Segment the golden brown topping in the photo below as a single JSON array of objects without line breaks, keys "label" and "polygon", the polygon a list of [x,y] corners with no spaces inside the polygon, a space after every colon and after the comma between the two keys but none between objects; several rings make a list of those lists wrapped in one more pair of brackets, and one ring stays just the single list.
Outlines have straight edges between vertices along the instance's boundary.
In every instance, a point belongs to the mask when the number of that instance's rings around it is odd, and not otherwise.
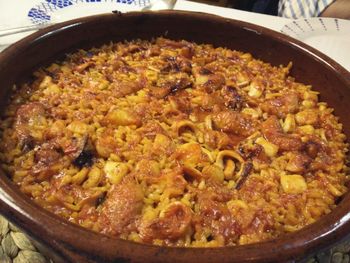
[{"label": "golden brown topping", "polygon": [[261,103],[261,108],[265,111],[271,114],[275,115],[279,117],[283,117],[287,115],[289,113],[294,113],[298,110],[299,106],[299,98],[297,94],[293,92],[289,92],[291,93],[280,94],[282,95],[272,99],[270,99],[265,102]]},{"label": "golden brown topping", "polygon": [[255,124],[253,120],[242,114],[233,111],[227,110],[225,110],[213,115],[213,121],[216,128],[224,132],[238,134],[236,135],[249,136],[254,130],[254,128]]},{"label": "golden brown topping", "polygon": [[299,150],[301,149],[303,145],[301,140],[300,137],[287,134],[283,133],[282,127],[278,121],[277,117],[273,116],[271,116],[271,117],[261,124],[261,128],[262,132],[267,139],[268,140],[278,146],[280,151],[292,151]]},{"label": "golden brown topping", "polygon": [[168,246],[199,247],[232,246],[269,240],[299,229],[317,220],[334,209],[337,199],[346,192],[348,183],[345,162],[347,147],[341,125],[326,104],[318,101],[317,92],[288,76],[291,65],[277,67],[253,58],[251,54],[208,45],[158,38],[151,41],[137,40],[114,43],[68,55],[66,59],[35,72],[33,81],[15,90],[0,124],[0,155],[1,167],[26,195],[48,210],[70,221],[94,231],[133,241]]}]

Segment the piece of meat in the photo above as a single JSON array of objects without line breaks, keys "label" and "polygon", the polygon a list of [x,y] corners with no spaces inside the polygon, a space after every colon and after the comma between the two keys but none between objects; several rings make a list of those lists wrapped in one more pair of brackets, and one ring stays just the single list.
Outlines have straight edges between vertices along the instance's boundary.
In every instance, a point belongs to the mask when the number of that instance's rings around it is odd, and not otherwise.
[{"label": "piece of meat", "polygon": [[276,116],[271,116],[265,121],[261,124],[261,130],[265,138],[269,141],[278,146],[280,151],[297,151],[302,149],[303,145],[302,141],[301,141],[300,137],[294,136],[289,134],[285,134]]},{"label": "piece of meat", "polygon": [[304,144],[304,149],[307,155],[313,159],[315,159],[317,156],[319,152],[322,148],[322,145],[320,143],[310,140]]},{"label": "piece of meat", "polygon": [[321,170],[329,172],[338,172],[342,169],[342,165],[340,165],[334,157],[334,153],[328,153],[324,151],[320,151],[318,154],[317,158],[310,164],[309,169],[310,171],[314,171]]},{"label": "piece of meat", "polygon": [[223,132],[207,129],[204,133],[204,140],[207,145],[214,149],[216,148],[219,149],[223,149],[229,146],[233,146],[235,145],[227,134]]},{"label": "piece of meat", "polygon": [[148,57],[159,56],[161,54],[161,50],[158,46],[154,45],[155,46],[151,46],[146,52],[146,56]]},{"label": "piece of meat", "polygon": [[203,67],[199,69],[198,74],[205,75],[210,75],[215,74],[213,72],[205,67]]},{"label": "piece of meat", "polygon": [[170,204],[160,216],[150,222],[144,222],[139,226],[140,235],[144,242],[150,242],[155,239],[170,240],[176,240],[184,236],[190,225],[192,216],[192,212],[190,208],[179,202],[175,202]]},{"label": "piece of meat", "polygon": [[207,83],[206,81],[203,85],[205,89],[208,93],[211,93],[222,88],[225,84],[226,82],[225,78],[222,74],[218,73],[217,74],[209,75],[208,78]]},{"label": "piece of meat", "polygon": [[237,135],[248,136],[254,132],[255,124],[252,120],[252,119],[247,117],[243,114],[228,110],[225,110],[220,112],[213,115],[212,118],[215,127],[220,130],[224,132],[233,133]]},{"label": "piece of meat", "polygon": [[107,129],[99,136],[98,136],[95,142],[95,148],[97,152],[98,155],[102,157],[107,158],[109,157],[111,153],[116,153],[118,150],[118,146],[116,141],[114,138],[112,129]]},{"label": "piece of meat", "polygon": [[61,156],[57,147],[57,146],[51,143],[45,143],[36,151],[35,152],[34,156],[34,160],[37,164],[38,163],[45,165],[50,165],[57,161]]},{"label": "piece of meat", "polygon": [[150,139],[154,139],[155,138],[157,134],[161,134],[166,135],[166,131],[164,129],[159,123],[159,122],[152,120],[150,120],[141,127],[138,131],[141,135]]},{"label": "piece of meat", "polygon": [[[35,149],[34,158],[34,162],[36,163],[32,166],[31,171],[32,174],[35,175],[35,180],[39,182],[45,180],[53,175],[59,173],[57,172],[65,165],[61,161],[62,157],[62,153],[60,147],[54,142],[48,142]],[[61,163],[63,166],[56,166]]]},{"label": "piece of meat", "polygon": [[190,48],[192,47],[193,49],[193,44],[184,40],[180,41],[176,41],[168,39],[162,38],[157,38],[156,43],[158,46],[162,47],[179,48],[189,47]]},{"label": "piece of meat", "polygon": [[187,184],[187,182],[184,177],[184,173],[182,168],[177,168],[162,175],[165,178],[167,187],[165,191],[169,197],[170,198],[183,195]]},{"label": "piece of meat", "polygon": [[229,86],[225,86],[225,87],[221,89],[221,94],[224,100],[224,103],[226,107],[230,109],[239,111],[242,109],[244,102],[244,98],[240,95],[235,87]]},{"label": "piece of meat", "polygon": [[171,101],[173,105],[175,105],[177,110],[178,110],[184,113],[190,113],[192,109],[191,100],[190,102],[189,93],[185,90],[180,90],[176,95],[168,97],[169,101]]},{"label": "piece of meat", "polygon": [[164,57],[163,59],[167,62],[165,66],[161,69],[161,73],[165,73],[182,72],[191,73],[192,69],[191,61],[186,58],[182,57]]},{"label": "piece of meat", "polygon": [[204,68],[194,68],[192,71],[195,78],[195,84],[200,87],[204,88],[206,92],[211,93],[222,88],[225,85],[226,81],[224,76],[220,73],[215,73],[215,74],[210,70],[206,68],[202,67]]},{"label": "piece of meat", "polygon": [[111,85],[111,87],[115,96],[120,98],[135,93],[140,90],[144,88],[147,82],[145,78],[142,75],[139,79],[139,80],[131,82],[120,82],[114,81]]},{"label": "piece of meat", "polygon": [[144,195],[142,191],[141,187],[133,178],[125,177],[119,184],[113,185],[101,207],[101,211],[98,223],[103,230],[102,233],[113,235],[118,235],[122,233],[126,228],[136,220],[138,216],[141,212],[143,204],[143,199]]},{"label": "piece of meat", "polygon": [[36,131],[41,129],[41,126],[45,125],[46,121],[46,111],[44,105],[39,102],[29,102],[19,107],[16,113],[15,120],[14,128],[20,144],[23,145],[29,142],[33,144],[33,140],[38,140],[40,139]]},{"label": "piece of meat", "polygon": [[150,90],[150,92],[151,96],[156,97],[158,99],[162,99],[169,95],[171,92],[171,87],[167,86],[169,87],[152,87]]},{"label": "piece of meat", "polygon": [[144,181],[147,184],[151,184],[159,182],[161,178],[161,175],[159,165],[156,161],[144,159],[141,160],[136,163],[134,172],[136,180],[140,181]]},{"label": "piece of meat", "polygon": [[221,182],[215,181],[208,181],[208,187],[207,191],[205,191],[201,194],[205,195],[212,200],[216,202],[226,203],[227,202],[233,198],[233,194],[232,190],[226,187],[222,187],[222,186]]},{"label": "piece of meat", "polygon": [[137,127],[141,126],[142,122],[142,117],[133,110],[128,109],[124,110],[122,109],[112,108],[101,121],[101,124],[107,126],[114,126],[112,127],[119,126],[123,126],[136,125]]},{"label": "piece of meat", "polygon": [[297,152],[299,153],[293,153],[287,164],[286,169],[286,170],[291,172],[293,173],[302,174],[306,172],[312,160],[307,154],[301,153]]},{"label": "piece of meat", "polygon": [[195,50],[192,44],[186,46],[181,48],[180,54],[184,57],[188,59],[190,59],[194,56],[195,52]]},{"label": "piece of meat", "polygon": [[211,93],[217,90],[220,90],[225,85],[226,81],[225,77],[220,73],[213,73],[217,71],[207,68],[209,67],[195,67],[192,69],[192,73],[195,79],[195,85],[205,90],[206,92]]},{"label": "piece of meat", "polygon": [[85,62],[74,67],[74,70],[80,73],[82,73],[89,68],[94,65],[95,65],[95,62],[93,61],[88,61],[86,62]]},{"label": "piece of meat", "polygon": [[65,122],[62,120],[58,120],[54,122],[50,125],[50,126],[45,132],[44,137],[45,135],[45,140],[49,140],[54,139],[58,137],[63,137],[65,132],[66,126]]},{"label": "piece of meat", "polygon": [[127,55],[131,53],[131,54],[139,52],[143,50],[145,50],[148,48],[144,46],[140,43],[131,43],[130,45],[126,46],[126,51],[125,49],[124,55]]},{"label": "piece of meat", "polygon": [[328,144],[316,135],[309,135],[307,142],[305,142],[302,149],[305,153],[312,161],[308,166],[308,170],[312,171],[319,170],[329,171],[335,172],[338,166],[340,169],[343,165],[339,165],[337,157],[336,150],[332,149]]},{"label": "piece of meat", "polygon": [[165,96],[169,94],[175,93],[179,91],[183,90],[192,86],[192,81],[189,76],[189,75],[185,73],[179,72],[179,73],[168,75],[162,76],[159,80],[157,84],[157,86],[165,89],[169,91],[169,93],[165,95]]},{"label": "piece of meat", "polygon": [[262,103],[261,106],[262,110],[270,114],[275,115],[281,118],[283,118],[289,113],[294,113],[298,110],[299,106],[299,98],[297,93],[293,92],[288,92],[281,96],[271,99],[269,99]]},{"label": "piece of meat", "polygon": [[106,78],[110,83],[118,82],[117,75],[113,74],[116,71],[118,71],[122,73],[136,73],[136,72],[135,68],[131,67],[123,58],[117,55],[114,55],[114,57],[111,62],[112,68],[107,68],[103,69],[104,74],[105,72]]},{"label": "piece of meat", "polygon": [[172,157],[173,158],[179,162],[179,163],[188,165],[189,166],[194,167],[200,163],[203,162],[207,161],[208,157],[205,153],[203,153],[201,146],[197,143],[187,143],[181,145],[177,147]]},{"label": "piece of meat", "polygon": [[263,234],[270,231],[274,229],[275,221],[274,217],[270,214],[265,212],[262,210],[258,210],[254,215],[252,220],[249,225],[248,225],[241,231],[245,234],[255,233],[254,234],[258,233],[258,235],[262,235],[263,237]]},{"label": "piece of meat", "polygon": [[86,135],[79,137],[72,136],[71,138],[67,137],[57,138],[56,140],[62,149],[63,152],[72,159],[76,159],[82,152],[84,150],[85,144],[86,146],[88,136]]},{"label": "piece of meat", "polygon": [[201,107],[199,109],[203,110],[207,115],[207,111],[212,111],[218,109],[224,109],[225,107],[224,108],[225,103],[219,91],[209,94],[205,92],[204,92],[199,96],[200,100],[196,102],[196,104]]},{"label": "piece of meat", "polygon": [[218,198],[219,196],[208,189],[198,194],[198,200],[199,214],[196,214],[193,219],[193,225],[197,233],[205,232],[208,227],[211,231],[209,239],[219,239],[224,240],[224,244],[231,243],[235,242],[239,236],[241,230],[236,220],[232,215],[224,203],[226,199]]}]

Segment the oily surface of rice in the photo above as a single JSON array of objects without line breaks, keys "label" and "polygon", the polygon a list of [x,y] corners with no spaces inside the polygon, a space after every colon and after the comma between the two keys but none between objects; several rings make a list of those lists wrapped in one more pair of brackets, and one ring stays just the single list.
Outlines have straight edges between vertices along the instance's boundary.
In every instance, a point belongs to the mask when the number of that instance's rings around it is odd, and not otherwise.
[{"label": "oily surface of rice", "polygon": [[249,54],[211,46],[159,38],[152,41],[135,41],[110,44],[87,51],[81,51],[67,56],[66,60],[34,72],[34,81],[16,89],[1,123],[1,138],[0,155],[2,167],[25,194],[46,209],[70,221],[97,232],[139,242],[168,246],[205,247],[247,244],[268,240],[299,229],[317,220],[334,209],[337,199],[346,192],[345,156],[347,147],[341,125],[326,104],[318,101],[318,93],[288,76],[291,65],[276,67],[255,59]]}]

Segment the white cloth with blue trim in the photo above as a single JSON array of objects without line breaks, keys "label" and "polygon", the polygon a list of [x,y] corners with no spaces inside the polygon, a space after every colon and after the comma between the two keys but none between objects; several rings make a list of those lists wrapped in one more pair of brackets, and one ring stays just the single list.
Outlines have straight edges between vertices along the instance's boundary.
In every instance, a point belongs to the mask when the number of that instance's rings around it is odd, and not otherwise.
[{"label": "white cloth with blue trim", "polygon": [[278,15],[287,18],[291,18],[295,19],[302,18],[316,17],[320,15],[327,7],[335,1],[336,0],[280,0],[279,2],[278,11]]}]

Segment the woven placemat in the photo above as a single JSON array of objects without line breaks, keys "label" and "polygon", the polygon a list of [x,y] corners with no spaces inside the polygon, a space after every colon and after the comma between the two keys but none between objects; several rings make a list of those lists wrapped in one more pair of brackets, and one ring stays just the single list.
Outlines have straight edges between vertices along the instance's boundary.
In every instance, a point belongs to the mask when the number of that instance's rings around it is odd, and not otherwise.
[{"label": "woven placemat", "polygon": [[[54,263],[53,261],[47,258],[40,253],[27,236],[11,223],[2,216],[0,214],[0,263]],[[320,253],[306,261],[306,263],[350,263],[350,240],[338,245],[329,250]]]},{"label": "woven placemat", "polygon": [[44,257],[35,247],[25,234],[21,232],[18,228],[9,222],[4,217],[0,215],[0,244],[1,242],[0,251],[0,262],[3,263],[48,263],[52,262],[52,261]]}]

